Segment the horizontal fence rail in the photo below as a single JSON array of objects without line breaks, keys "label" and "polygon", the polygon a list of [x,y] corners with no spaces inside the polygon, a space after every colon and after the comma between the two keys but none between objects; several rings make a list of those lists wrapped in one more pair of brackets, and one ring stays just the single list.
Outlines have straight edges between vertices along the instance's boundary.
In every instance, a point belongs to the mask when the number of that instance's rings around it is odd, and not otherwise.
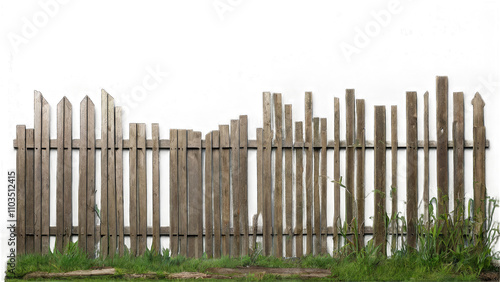
[{"label": "horizontal fence rail", "polygon": [[[424,93],[424,137],[418,140],[417,92],[406,92],[406,142],[398,141],[398,107],[375,106],[373,140],[366,140],[365,100],[356,98],[354,89],[346,89],[344,109],[334,97],[332,116],[327,118],[313,117],[312,92],[305,93],[305,120],[292,123],[292,105],[282,105],[282,94],[263,92],[263,127],[256,129],[256,140],[248,140],[248,117],[242,115],[206,134],[188,129],[169,129],[169,139],[160,139],[160,124],[151,124],[152,139],[146,139],[147,124],[130,122],[128,140],[123,137],[122,108],[115,106],[113,97],[103,90],[101,94],[101,139],[96,139],[95,105],[88,96],[80,102],[80,139],[72,139],[72,104],[65,96],[57,105],[57,139],[50,139],[50,107],[40,92],[35,91],[35,121],[33,130],[18,124],[13,145],[17,152],[17,238],[19,254],[49,252],[49,236],[56,236],[56,249],[62,252],[73,236],[78,236],[78,246],[91,257],[97,254],[104,257],[124,254],[126,236],[131,240],[128,248],[133,255],[141,255],[149,248],[158,252],[167,247],[173,256],[199,257],[246,256],[256,249],[256,236],[262,236],[263,254],[284,257],[324,254],[340,249],[343,244],[340,234],[363,248],[365,236],[373,235],[373,241],[385,255],[388,243],[395,249],[399,238],[406,236],[409,247],[417,248],[418,202],[423,201],[425,222],[429,222],[429,149],[436,149],[438,215],[448,214],[449,196],[453,193],[454,220],[463,219],[465,201],[464,150],[471,149],[473,157],[473,186],[474,209],[484,218],[486,197],[485,178],[485,151],[489,146],[484,125],[484,102],[478,92],[471,102],[473,110],[473,140],[464,140],[464,93],[453,92],[453,127],[448,129],[448,77],[436,77],[436,141],[429,140],[429,93]],[[248,197],[250,193],[248,185],[248,150],[256,150],[257,175],[257,214],[249,215]],[[50,207],[49,152],[57,149],[56,206]],[[397,150],[406,150],[406,187],[397,187]],[[398,211],[398,191],[406,188],[406,229],[395,219]],[[72,194],[72,150],[79,150],[78,193]],[[418,183],[419,162],[417,151],[424,150],[424,182]],[[152,162],[152,203],[148,202],[147,162]],[[170,226],[160,226],[161,206],[169,208]],[[374,189],[374,211],[365,211],[365,197]],[[333,193],[327,194],[327,172],[333,170]],[[389,227],[385,223],[387,213],[386,196],[392,197]],[[129,184],[126,188],[123,183],[125,161],[129,162]],[[327,124],[333,116],[334,140],[328,140]],[[374,150],[374,164],[366,164],[365,154],[367,149]],[[56,226],[49,226],[50,208],[56,208]],[[332,169],[327,166],[327,150],[334,150]],[[374,216],[373,226],[365,226],[364,218],[367,213]],[[340,132],[340,115],[345,109],[345,132]],[[169,161],[169,173],[161,173],[161,161]],[[160,150],[170,150],[169,160],[160,159]],[[124,209],[124,192],[129,192],[129,211]],[[161,193],[169,193],[170,203],[160,202]],[[366,173],[374,173],[374,183],[365,183]],[[333,218],[327,218],[327,204],[333,205]],[[333,235],[333,250],[327,249],[327,237]],[[161,236],[169,236],[170,246],[161,245]],[[386,170],[386,158],[390,148],[391,170]],[[168,189],[160,189],[160,182],[167,178]],[[78,225],[72,224],[73,212],[78,213]],[[448,164],[448,153],[453,150],[453,164]],[[344,218],[340,216],[340,202],[344,201]],[[449,187],[448,174],[453,173],[453,187]],[[124,224],[125,212],[130,216],[129,227]],[[101,182],[96,184],[96,173],[101,173]],[[341,187],[345,188],[345,199],[340,198]],[[423,189],[423,199],[418,199],[418,189]],[[345,159],[340,159],[340,149],[345,150]],[[127,149],[129,157],[127,161],[122,155]],[[100,172],[96,171],[96,161],[100,161]],[[152,159],[147,158],[147,150],[152,151]],[[101,151],[100,160],[96,159],[97,150]],[[148,206],[152,206],[152,214],[147,214]],[[147,226],[148,218],[152,219],[152,226]],[[148,245],[147,237],[152,237],[152,244]],[[342,161],[345,172],[339,171]],[[75,196],[77,206],[71,206]],[[386,125],[387,115],[391,122]]]}]

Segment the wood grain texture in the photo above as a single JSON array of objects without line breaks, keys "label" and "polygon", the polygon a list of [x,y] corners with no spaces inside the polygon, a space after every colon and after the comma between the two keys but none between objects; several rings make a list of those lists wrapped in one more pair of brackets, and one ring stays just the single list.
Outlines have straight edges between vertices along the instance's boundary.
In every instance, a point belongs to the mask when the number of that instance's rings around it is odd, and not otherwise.
[{"label": "wood grain texture", "polygon": [[[475,231],[476,236],[480,237],[480,238],[485,236],[484,233],[486,230],[485,226],[486,216],[486,203],[485,170],[485,144],[486,134],[484,125],[478,127],[474,127],[474,132],[475,144],[473,160],[474,172],[473,171],[474,195],[474,206],[476,226]],[[484,240],[476,240],[475,242],[480,244],[484,244]]]},{"label": "wood grain texture", "polygon": [[375,142],[374,163],[375,170],[374,183],[375,192],[374,197],[374,246],[380,246],[380,253],[386,255],[386,229],[385,225],[386,207],[386,151],[385,143],[386,135],[385,123],[386,119],[386,113],[385,106],[375,106],[375,123],[374,138]]},{"label": "wood grain texture", "polygon": [[198,149],[190,149],[187,156],[188,160],[188,231],[188,257],[195,258],[201,258],[202,254],[202,248],[203,240],[202,236],[203,232],[203,204],[202,179],[201,174],[202,170],[201,155],[201,132],[197,132],[190,130],[188,132],[188,143],[198,147]]},{"label": "wood grain texture", "polygon": [[313,212],[313,152],[312,119],[312,92],[306,92],[305,97],[305,139],[306,161],[306,227],[307,231],[306,246],[306,255],[312,255],[313,253]]},{"label": "wood grain texture", "polygon": [[285,229],[285,233],[287,234],[285,242],[285,257],[293,257],[293,205],[293,196],[292,192],[293,184],[293,163],[292,159],[293,153],[293,140],[292,117],[292,105],[285,105],[285,143],[291,147],[284,149],[285,161],[285,222],[286,226]]},{"label": "wood grain texture", "polygon": [[100,221],[100,225],[105,227],[100,229],[100,249],[101,254],[105,259],[108,255],[108,209],[108,141],[108,93],[103,90],[101,92],[101,140],[103,140],[101,143],[101,190]]},{"label": "wood grain texture", "polygon": [[64,247],[68,246],[71,241],[72,217],[73,213],[72,212],[72,143],[72,106],[68,99],[64,97],[65,100],[64,105],[64,163],[63,167],[64,171],[64,216],[63,220],[64,222],[63,245]]},{"label": "wood grain texture", "polygon": [[257,128],[256,130],[257,152],[256,156],[257,158],[256,162],[257,164],[257,216],[261,216],[262,218],[263,214],[262,212],[263,210],[263,178],[263,129],[261,128]]},{"label": "wood grain texture", "polygon": [[273,232],[272,227],[272,201],[271,203],[272,195],[272,173],[271,162],[272,146],[271,111],[271,94],[268,92],[263,92],[263,141],[262,172],[263,177],[262,180],[263,183],[262,188],[262,203],[263,225],[263,254],[267,256],[272,255],[272,236]]},{"label": "wood grain texture", "polygon": [[42,236],[41,241],[41,250],[42,254],[48,254],[50,246],[49,234],[50,222],[50,205],[44,204],[50,202],[50,156],[49,147],[50,133],[49,131],[50,107],[47,101],[41,96],[41,107],[42,113],[41,130],[42,128],[41,137],[41,148],[42,152],[41,157],[41,204],[41,212],[42,216],[41,223],[41,232]]},{"label": "wood grain texture", "polygon": [[187,131],[182,129],[178,131],[178,174],[179,196],[179,200],[178,204],[179,208],[178,215],[179,213],[179,245],[180,249],[179,253],[185,257],[187,257],[187,240],[188,208],[187,203],[188,199],[187,188],[188,183],[187,180]]},{"label": "wood grain texture", "polygon": [[242,250],[241,255],[243,256],[247,256],[249,252],[249,242],[248,201],[248,117],[245,115],[239,115],[239,122],[240,130],[239,128],[240,140],[239,176],[240,188],[240,203],[241,207],[240,214],[240,220],[242,232],[242,236],[241,245]]},{"label": "wood grain texture", "polygon": [[[25,183],[26,189],[25,198],[26,210],[25,216],[26,228],[25,230],[26,234],[26,238],[25,251],[28,255],[34,253],[34,220],[35,216],[34,211],[35,202],[34,189],[34,149],[26,149],[25,164]],[[33,145],[34,141],[34,129],[26,129],[25,133],[26,141],[25,147],[29,144]],[[19,172],[18,173],[18,177],[20,177]],[[22,156],[21,159],[22,162]]]},{"label": "wood grain texture", "polygon": [[453,123],[453,143],[454,141],[453,152],[454,194],[454,218],[455,222],[464,220],[465,202],[464,175],[464,102],[464,96],[463,92],[453,92],[453,110],[454,114]]},{"label": "wood grain texture", "polygon": [[146,251],[147,222],[148,215],[147,210],[148,204],[147,199],[148,187],[147,189],[146,168],[146,123],[138,123],[137,126],[137,175],[138,215],[137,217],[138,221],[139,230],[138,235],[137,250],[139,255],[143,255]]},{"label": "wood grain texture", "polygon": [[274,234],[275,238],[274,249],[274,255],[279,258],[283,257],[283,196],[282,192],[283,188],[283,153],[282,149],[283,139],[282,129],[283,125],[283,121],[282,114],[283,110],[282,103],[282,97],[280,93],[274,93],[273,96],[275,119],[274,117],[275,125],[275,143],[277,146],[275,153],[275,167],[274,172],[275,176],[274,191]]},{"label": "wood grain texture", "polygon": [[334,98],[334,140],[335,144],[334,153],[334,210],[333,226],[335,231],[333,234],[333,249],[337,251],[340,247],[340,241],[338,235],[340,226],[341,228],[340,209],[340,152],[340,111],[339,98]]},{"label": "wood grain texture", "polygon": [[240,196],[241,188],[239,180],[239,153],[240,149],[239,138],[239,120],[231,120],[231,163],[232,171],[231,176],[232,188],[233,212],[232,214],[233,218],[232,222],[233,222],[234,237],[232,241],[231,254],[234,257],[239,257],[241,250],[241,244],[240,237],[241,233],[240,224]]},{"label": "wood grain texture", "polygon": [[219,145],[220,135],[218,130],[212,132],[212,154],[213,154],[212,158],[213,166],[212,165],[213,185],[212,187],[213,191],[213,199],[214,237],[214,258],[221,258],[221,198],[220,175],[220,152]]},{"label": "wood grain texture", "polygon": [[138,239],[137,237],[139,228],[138,223],[138,194],[137,187],[138,189],[137,168],[137,124],[131,123],[129,126],[129,137],[131,142],[128,144],[130,145],[129,152],[129,189],[130,193],[129,200],[130,235],[130,252],[132,256],[136,256],[138,253],[137,243]]},{"label": "wood grain texture", "polygon": [[155,122],[152,126],[153,151],[152,154],[152,176],[153,178],[152,185],[153,222],[153,237],[152,248],[155,252],[159,254],[161,253],[160,234],[160,171],[159,148],[159,124]]},{"label": "wood grain texture", "polygon": [[321,164],[320,181],[321,183],[320,188],[321,194],[320,198],[321,212],[321,254],[326,256],[327,252],[327,148],[326,150],[327,142],[327,118],[320,118],[321,147]]},{"label": "wood grain texture", "polygon": [[87,104],[87,137],[86,135],[87,143],[87,178],[86,207],[87,213],[86,217],[87,243],[87,253],[90,258],[95,258],[95,246],[100,236],[98,236],[96,225],[96,202],[95,198],[96,192],[96,170],[95,165],[96,159],[95,142],[95,106],[92,100],[88,97]]},{"label": "wood grain texture", "polygon": [[80,102],[80,138],[83,142],[80,142],[79,159],[79,177],[78,200],[78,228],[79,226],[78,245],[83,252],[87,252],[87,164],[87,157],[88,115],[88,95]]},{"label": "wood grain texture", "polygon": [[418,209],[418,164],[417,145],[418,139],[417,116],[417,92],[407,92],[406,103],[406,138],[407,142],[406,157],[406,169],[407,191],[406,208],[407,206],[407,228],[408,246],[410,250],[416,250],[417,244],[417,231]]},{"label": "wood grain texture", "polygon": [[145,253],[147,245],[147,183],[146,174],[147,176],[146,167],[146,150],[145,146],[146,136],[146,124],[140,122],[137,126],[137,165],[138,195],[138,254],[142,255]]},{"label": "wood grain texture", "polygon": [[116,136],[115,140],[116,146],[115,156],[116,172],[115,176],[116,178],[116,207],[117,235],[117,243],[118,253],[120,256],[124,256],[124,250],[125,246],[124,239],[124,213],[123,190],[123,146],[122,111],[122,107],[115,107],[115,130]]},{"label": "wood grain texture", "polygon": [[220,161],[221,195],[222,231],[221,246],[222,244],[222,256],[230,256],[230,154],[229,125],[219,125],[220,141],[220,145],[223,149],[220,150]]},{"label": "wood grain texture", "polygon": [[[319,181],[320,173],[320,149],[315,147],[313,155],[314,159],[313,178],[313,197],[314,201],[313,208],[313,218],[314,232],[315,236],[313,238],[313,253],[316,255],[321,253],[321,219],[320,190],[320,179]],[[319,118],[315,117],[313,120],[313,139],[314,145],[321,144],[321,140],[319,128]]]},{"label": "wood grain texture", "polygon": [[[296,183],[296,201],[295,199],[296,207],[296,221],[295,234],[299,234],[296,237],[296,257],[302,257],[304,253],[303,248],[303,236],[301,231],[303,230],[303,214],[304,216],[303,199],[303,147],[301,146],[295,148],[296,154],[295,156],[296,160],[296,169],[295,173],[296,177],[295,181]],[[295,140],[298,142],[303,142],[303,123],[299,121],[295,123]]]},{"label": "wood grain texture", "polygon": [[56,239],[56,247],[59,252],[63,253],[64,249],[63,239],[64,227],[64,104],[65,100],[64,98],[57,104],[57,134],[58,144],[57,153],[56,194],[56,226],[57,230]]},{"label": "wood grain texture", "polygon": [[398,141],[397,120],[397,106],[393,105],[391,108],[391,168],[392,172],[391,183],[391,196],[392,200],[391,217],[390,216],[391,224],[391,231],[393,235],[391,237],[391,250],[393,251],[397,250],[397,241],[398,237],[397,233],[398,229],[398,222],[397,218],[398,210],[397,203],[398,205],[398,199],[397,170],[397,163],[398,159],[397,154],[398,147],[397,145]]},{"label": "wood grain texture", "polygon": [[[438,76],[436,79],[436,113],[437,145],[436,153],[437,163],[436,167],[437,169],[437,180],[438,200],[437,215],[439,216],[448,214],[448,203],[449,199],[448,186],[448,148],[447,144],[448,138],[448,78],[444,76]],[[446,234],[446,228],[443,226],[443,233]]]},{"label": "wood grain texture", "polygon": [[474,142],[473,157],[473,181],[474,185],[473,189],[474,199],[474,212],[476,224],[475,231],[476,235],[481,233],[481,224],[485,221],[486,201],[485,172],[485,144],[486,136],[484,125],[484,108],[485,104],[480,94],[477,92],[471,102],[473,106],[473,138]]},{"label": "wood grain texture", "polygon": [[207,146],[205,153],[205,190],[204,194],[205,198],[205,206],[204,204],[205,212],[205,230],[206,234],[205,239],[205,251],[208,258],[213,258],[213,216],[212,201],[213,197],[212,190],[212,132],[205,134],[205,138]]},{"label": "wood grain texture", "polygon": [[170,129],[170,154],[169,158],[170,164],[169,178],[170,190],[170,201],[169,205],[170,211],[170,252],[171,256],[176,257],[179,253],[179,240],[178,236],[179,228],[179,196],[178,173],[178,130],[174,129]]},{"label": "wood grain texture", "polygon": [[117,228],[116,205],[116,187],[115,152],[116,148],[115,139],[115,115],[114,98],[108,94],[107,122],[108,154],[107,165],[108,173],[107,186],[108,194],[107,198],[108,214],[108,253],[111,259],[113,258],[117,250]]},{"label": "wood grain texture", "polygon": [[346,222],[351,229],[353,217],[355,193],[354,186],[355,158],[355,123],[355,96],[354,89],[347,89],[345,98],[346,100],[346,150],[345,183],[345,214]]},{"label": "wood grain texture", "polygon": [[356,192],[357,214],[356,212],[358,236],[357,242],[359,249],[364,248],[365,205],[365,101],[362,99],[356,99],[356,141],[355,139],[356,146]]},{"label": "wood grain texture", "polygon": [[429,93],[425,91],[424,96],[424,141],[423,139],[424,147],[424,180],[423,195],[424,217],[424,223],[429,224]]},{"label": "wood grain texture", "polygon": [[9,190],[13,189],[17,192],[16,199],[17,203],[16,224],[17,230],[16,238],[17,244],[16,248],[17,254],[26,254],[26,208],[27,204],[26,199],[26,168],[27,170],[26,161],[26,128],[23,124],[16,127],[16,138],[20,145],[17,151],[16,160],[16,181],[17,187],[9,185]]}]

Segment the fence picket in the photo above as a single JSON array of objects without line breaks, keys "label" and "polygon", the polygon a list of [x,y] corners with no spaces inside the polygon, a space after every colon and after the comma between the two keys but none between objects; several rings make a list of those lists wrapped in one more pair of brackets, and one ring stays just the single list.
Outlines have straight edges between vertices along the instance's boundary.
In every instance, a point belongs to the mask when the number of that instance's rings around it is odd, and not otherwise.
[{"label": "fence picket", "polygon": [[282,115],[283,110],[282,105],[282,99],[281,94],[277,93],[273,93],[275,121],[275,144],[276,148],[275,155],[275,168],[274,172],[275,176],[274,193],[274,237],[275,235],[274,254],[277,257],[283,257],[283,207],[282,209],[283,201],[282,195],[283,183],[282,175],[283,169],[283,157],[282,146],[283,142],[282,129],[283,122]]},{"label": "fence picket", "polygon": [[375,148],[374,165],[375,169],[374,186],[375,193],[374,198],[374,246],[379,247],[382,254],[386,255],[386,229],[385,225],[386,207],[386,149],[385,142],[386,144],[386,130],[385,126],[386,116],[386,111],[385,106],[375,106],[375,131],[374,144]]},{"label": "fence picket", "polygon": [[356,102],[356,142],[356,184],[357,222],[358,238],[357,243],[360,250],[364,246],[364,229],[365,225],[364,221],[365,217],[365,101],[362,99],[357,99]]},{"label": "fence picket", "polygon": [[417,231],[418,209],[418,172],[417,168],[418,164],[417,146],[418,142],[417,115],[417,92],[407,92],[406,103],[406,125],[407,133],[406,138],[407,142],[406,155],[407,202],[407,219],[407,225],[408,247],[416,250],[417,244]]},{"label": "fence picket", "polygon": [[303,128],[303,123],[299,121],[295,123],[295,142],[302,144],[299,146],[295,146],[296,150],[296,156],[295,154],[296,162],[296,202],[296,223],[295,234],[297,234],[296,239],[296,257],[302,257],[304,253],[303,248],[303,188]]}]

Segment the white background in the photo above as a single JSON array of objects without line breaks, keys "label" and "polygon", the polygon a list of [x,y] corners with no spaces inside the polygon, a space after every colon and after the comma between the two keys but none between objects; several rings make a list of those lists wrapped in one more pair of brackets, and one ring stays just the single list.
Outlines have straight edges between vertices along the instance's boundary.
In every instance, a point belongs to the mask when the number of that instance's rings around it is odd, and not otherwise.
[{"label": "white background", "polygon": [[[100,139],[100,89],[106,89],[124,109],[124,137],[128,138],[128,122],[147,122],[147,137],[151,136],[151,122],[160,123],[160,138],[168,140],[170,128],[188,128],[202,131],[202,136],[242,114],[248,114],[250,139],[255,139],[255,129],[262,126],[262,91],[283,93],[283,104],[293,104],[293,121],[304,120],[304,91],[313,91],[313,116],[328,117],[328,140],[333,139],[333,97],[340,97],[341,106],[341,132],[345,132],[345,88],[356,88],[356,98],[366,99],[366,134],[368,141],[373,139],[373,105],[387,105],[387,137],[390,137],[390,105],[398,105],[398,138],[403,143],[405,139],[405,91],[418,92],[419,140],[423,138],[423,92],[430,91],[430,139],[435,141],[435,75],[449,76],[449,129],[452,123],[452,99],[454,91],[463,91],[465,95],[465,133],[467,141],[472,139],[472,108],[470,101],[477,90],[486,102],[485,122],[491,146],[487,151],[487,187],[489,196],[500,198],[500,191],[495,185],[500,181],[496,162],[500,157],[498,120],[499,92],[499,1],[293,1],[223,0],[191,1],[0,1],[0,90],[2,94],[1,180],[5,183],[0,198],[0,271],[4,271],[7,249],[6,217],[7,213],[6,171],[15,168],[15,151],[12,146],[16,124],[24,124],[29,128],[33,127],[33,90],[41,91],[51,107],[51,139],[56,138],[56,105],[63,96],[67,96],[73,106],[73,138],[79,138],[79,104],[86,94],[96,103],[96,137]],[[373,206],[373,153],[368,149],[366,172],[366,225],[370,225]],[[255,152],[251,151],[249,157],[249,217],[256,212]],[[405,212],[405,152],[401,149],[398,162],[399,210]],[[162,202],[168,200],[168,151],[161,151]],[[56,156],[54,150],[51,154],[51,225],[55,225],[55,170]],[[472,197],[472,150],[466,152],[466,197]],[[74,224],[77,224],[76,200],[78,161],[78,151],[73,151]],[[431,196],[436,196],[435,151],[431,150],[430,182]],[[423,153],[419,151],[419,202],[422,196],[423,176]],[[333,177],[333,152],[328,151],[328,177]],[[124,184],[128,191],[128,155],[125,153]],[[168,209],[162,208],[162,225],[168,225]],[[387,182],[390,186],[390,153],[387,153]],[[98,154],[96,178],[99,187],[100,167]],[[333,206],[330,201],[327,218],[333,218]],[[328,197],[332,199],[333,184],[329,182]],[[128,192],[124,200],[128,212]],[[454,182],[450,174],[450,192]],[[450,172],[453,163],[450,150]],[[161,73],[156,78],[150,72]],[[341,174],[346,174],[342,163]]]}]

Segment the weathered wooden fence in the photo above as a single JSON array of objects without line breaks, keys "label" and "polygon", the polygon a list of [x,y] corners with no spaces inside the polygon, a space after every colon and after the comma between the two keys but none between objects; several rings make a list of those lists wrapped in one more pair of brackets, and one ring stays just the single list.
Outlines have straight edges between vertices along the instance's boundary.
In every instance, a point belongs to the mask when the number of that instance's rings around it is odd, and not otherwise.
[{"label": "weathered wooden fence", "polygon": [[[389,234],[394,242],[402,230],[392,223],[386,231],[386,194],[392,196],[392,218],[397,214],[398,190],[405,188],[397,185],[397,149],[406,149],[406,198],[407,240],[410,247],[416,248],[418,205],[418,148],[424,151],[424,171],[423,192],[424,218],[428,221],[429,189],[429,149],[436,149],[438,214],[449,213],[448,151],[453,149],[453,206],[457,220],[463,217],[464,193],[464,149],[473,149],[473,187],[475,208],[484,216],[486,195],[485,182],[485,150],[488,146],[484,124],[484,103],[478,92],[472,101],[473,111],[473,141],[464,141],[464,95],[460,92],[453,93],[453,117],[452,142],[448,137],[448,77],[437,77],[436,141],[429,141],[429,93],[424,93],[424,140],[418,140],[417,119],[417,92],[406,92],[406,144],[398,142],[397,121],[397,106],[390,107],[391,127],[386,127],[386,106],[375,106],[373,141],[365,140],[365,104],[363,99],[355,99],[354,90],[347,89],[345,110],[346,124],[345,139],[341,140],[339,98],[333,100],[334,140],[327,140],[327,118],[313,118],[312,93],[305,94],[305,121],[296,122],[293,132],[291,104],[283,107],[281,94],[263,93],[263,127],[256,129],[256,140],[248,140],[247,116],[243,115],[202,137],[201,131],[171,129],[169,140],[159,140],[159,124],[151,124],[152,140],[146,140],[146,124],[129,123],[129,139],[123,139],[121,108],[115,106],[113,98],[103,90],[101,104],[101,139],[96,139],[95,124],[95,106],[87,96],[80,102],[80,139],[72,139],[72,106],[65,96],[57,105],[57,139],[49,139],[49,105],[40,92],[35,91],[34,130],[18,124],[14,146],[17,150],[17,231],[18,253],[48,253],[50,236],[56,236],[56,249],[62,250],[74,234],[78,236],[79,247],[92,257],[96,252],[96,246],[100,246],[99,253],[104,256],[122,255],[124,251],[124,236],[130,236],[130,253],[140,255],[149,247],[158,250],[168,247],[173,255],[181,254],[190,257],[201,257],[204,251],[210,257],[247,255],[256,242],[256,236],[263,236],[263,254],[287,257],[327,253],[327,235],[333,235],[334,249],[340,248],[339,229],[342,222],[357,223],[358,245],[363,247],[365,235],[373,235],[374,241],[385,252]],[[250,227],[248,209],[248,149],[257,150],[257,213],[262,216],[262,227],[257,227],[256,214]],[[50,226],[49,152],[52,148],[57,150],[56,213],[56,226]],[[159,150],[170,150],[169,191],[160,191],[160,163]],[[152,150],[152,214],[147,214],[146,150]],[[334,196],[327,199],[327,152],[334,149]],[[78,195],[72,195],[72,150],[79,150],[79,180]],[[365,226],[365,195],[374,189],[373,227]],[[365,149],[374,149],[374,163],[367,172],[374,172],[374,184],[365,183]],[[129,150],[129,188],[123,185],[123,150]],[[160,226],[160,205],[168,205],[170,212],[170,226]],[[386,183],[386,153],[389,148],[392,156],[391,184]],[[96,149],[101,151],[101,183],[96,183]],[[345,187],[345,219],[340,218],[340,187]],[[129,211],[124,210],[123,189],[128,189],[130,196]],[[340,173],[340,149],[345,149],[345,174]],[[159,193],[170,193],[170,203],[160,203]],[[327,218],[327,202],[333,202],[334,210],[333,218]],[[170,236],[170,246],[161,246],[160,236]],[[124,212],[129,212],[130,226],[124,226]],[[71,214],[78,211],[78,226],[73,224]],[[78,197],[78,207],[72,207],[72,197]],[[152,216],[153,226],[147,226],[147,217]],[[153,237],[152,246],[147,246],[147,236]],[[96,203],[96,191],[100,193],[101,203]],[[203,172],[202,153],[205,161]]]}]

